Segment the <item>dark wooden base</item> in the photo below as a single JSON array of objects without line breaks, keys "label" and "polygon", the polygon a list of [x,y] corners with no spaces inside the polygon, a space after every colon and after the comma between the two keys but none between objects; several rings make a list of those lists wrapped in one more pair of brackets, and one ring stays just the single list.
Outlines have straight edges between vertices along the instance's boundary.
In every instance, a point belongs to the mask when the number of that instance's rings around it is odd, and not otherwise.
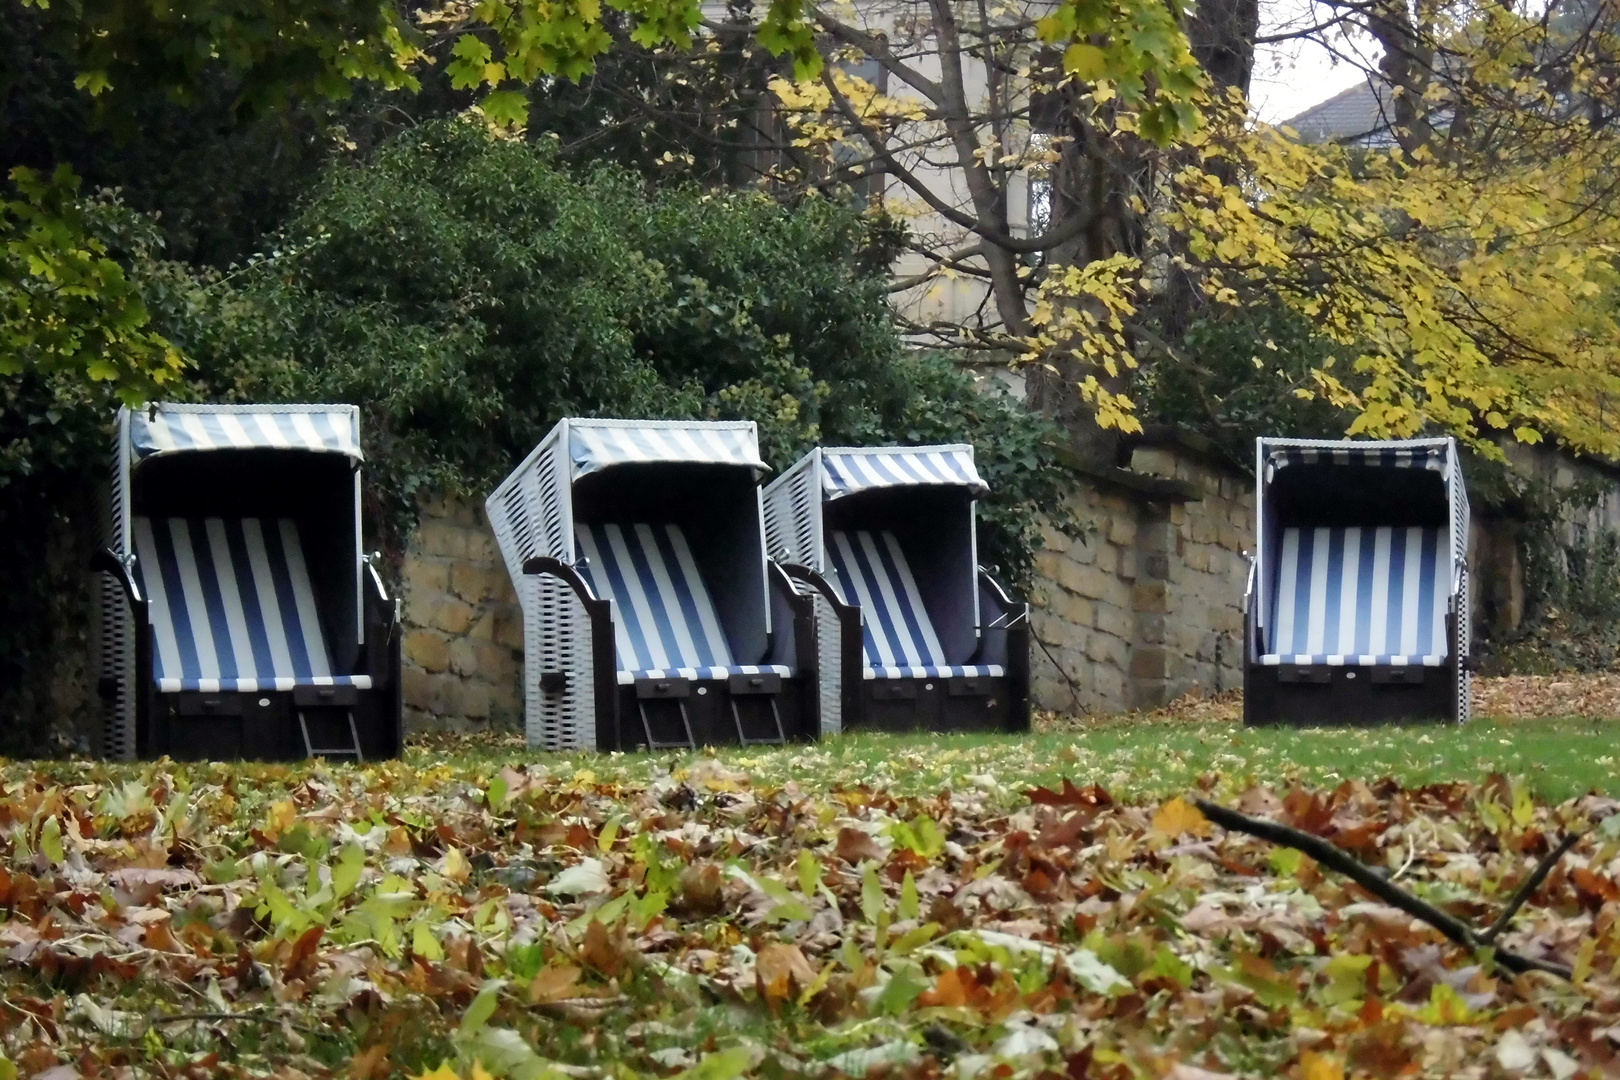
[{"label": "dark wooden base", "polygon": [[1244,719],[1248,725],[1339,726],[1367,726],[1397,723],[1458,721],[1456,694],[1457,674],[1453,664],[1437,667],[1381,668],[1357,665],[1298,668],[1287,666],[1250,665],[1245,676]]},{"label": "dark wooden base", "polygon": [[[307,757],[293,692],[246,693],[211,693],[153,694],[148,735],[141,748],[142,758],[167,756],[177,760],[299,760]],[[318,749],[352,746],[347,717],[351,710],[365,760],[397,758],[402,751],[403,730],[401,712],[394,694],[388,690],[357,691],[352,706],[302,705],[313,745]],[[331,760],[350,760],[334,755]]]},{"label": "dark wooden base", "polygon": [[862,680],[860,692],[861,708],[856,715],[844,717],[844,731],[923,732],[1021,732],[1029,729],[1029,717],[1025,695],[1018,693],[1014,680],[1010,677],[965,679],[925,678]]},{"label": "dark wooden base", "polygon": [[819,722],[806,696],[816,693],[812,680],[802,677],[781,679],[777,694],[731,694],[727,680],[693,680],[685,685],[686,697],[638,698],[635,685],[617,686],[616,700],[618,708],[617,732],[599,718],[598,750],[641,751],[647,747],[639,706],[644,706],[655,737],[660,742],[673,742],[683,734],[679,707],[684,703],[694,746],[736,746],[740,742],[737,722],[730,706],[735,700],[746,736],[752,741],[775,735],[775,725],[769,705],[775,699],[783,733],[789,743],[814,740]]}]

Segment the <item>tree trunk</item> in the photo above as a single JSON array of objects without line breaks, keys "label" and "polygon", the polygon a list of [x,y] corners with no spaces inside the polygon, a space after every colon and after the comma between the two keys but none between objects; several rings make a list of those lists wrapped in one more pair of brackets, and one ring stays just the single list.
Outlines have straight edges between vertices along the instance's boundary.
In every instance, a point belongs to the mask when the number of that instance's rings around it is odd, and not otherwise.
[{"label": "tree trunk", "polygon": [[[1054,228],[1078,214],[1089,218],[1089,225],[1073,240],[1048,253],[1050,266],[1076,266],[1121,253],[1136,255],[1143,251],[1143,223],[1127,202],[1132,188],[1148,198],[1151,180],[1149,163],[1097,138],[1065,92],[1067,139],[1054,173],[1052,211]],[[1123,370],[1113,377],[1093,370],[1070,356],[1049,358],[1047,367],[1032,367],[1026,379],[1028,406],[1053,418],[1066,429],[1071,446],[1089,465],[1112,468],[1120,462],[1120,432],[1099,427],[1092,406],[1082,399],[1077,386],[1089,374],[1095,374],[1106,391],[1123,393],[1130,375]],[[1219,93],[1233,86],[1247,94],[1252,73],[1259,19],[1258,0],[1203,0],[1186,26],[1191,47]],[[1168,334],[1178,338],[1196,309],[1200,297],[1195,283],[1182,272],[1171,272],[1163,312]]]},{"label": "tree trunk", "polygon": [[[1123,144],[1100,137],[1077,106],[1069,104],[1061,114],[1066,118],[1060,159],[1053,168],[1052,223],[1054,230],[1078,217],[1086,223],[1076,236],[1046,253],[1049,267],[1083,266],[1119,254],[1139,255],[1143,248],[1143,223],[1128,202],[1133,187],[1145,194],[1149,165],[1143,158],[1122,149]],[[1107,392],[1123,393],[1130,374],[1123,368],[1112,376],[1077,358],[1070,347],[1061,346],[1031,369],[1026,378],[1028,406],[1049,416],[1065,429],[1071,448],[1090,466],[1107,469],[1119,464],[1120,432],[1098,425],[1093,406],[1084,400],[1078,387],[1089,376],[1095,376]]]}]

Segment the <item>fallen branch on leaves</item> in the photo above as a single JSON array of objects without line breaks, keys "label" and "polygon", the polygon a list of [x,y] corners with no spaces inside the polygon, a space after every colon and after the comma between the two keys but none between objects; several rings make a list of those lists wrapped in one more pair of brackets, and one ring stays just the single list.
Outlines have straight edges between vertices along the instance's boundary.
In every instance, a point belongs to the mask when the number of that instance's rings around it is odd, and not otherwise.
[{"label": "fallen branch on leaves", "polygon": [[1245,833],[1305,853],[1322,865],[1345,876],[1385,902],[1430,925],[1457,944],[1472,951],[1494,947],[1496,962],[1516,975],[1533,969],[1571,980],[1573,973],[1569,966],[1517,954],[1493,944],[1515,914],[1545,878],[1555,862],[1579,840],[1579,834],[1568,835],[1546,855],[1515,893],[1492,927],[1480,934],[1467,924],[1415,896],[1350,853],[1315,835],[1270,820],[1258,819],[1197,796],[1193,801],[1208,819],[1229,830]]}]

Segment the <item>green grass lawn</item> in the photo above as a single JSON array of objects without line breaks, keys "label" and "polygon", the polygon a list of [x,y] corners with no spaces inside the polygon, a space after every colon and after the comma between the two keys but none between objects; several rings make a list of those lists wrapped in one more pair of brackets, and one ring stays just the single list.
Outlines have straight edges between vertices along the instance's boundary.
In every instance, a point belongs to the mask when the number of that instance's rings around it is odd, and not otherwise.
[{"label": "green grass lawn", "polygon": [[795,782],[809,791],[864,784],[905,796],[979,787],[995,802],[1022,801],[1021,792],[1034,784],[1050,785],[1068,776],[1078,783],[1099,783],[1119,797],[1159,798],[1187,790],[1203,773],[1220,773],[1225,783],[1245,787],[1250,779],[1269,784],[1332,787],[1347,779],[1374,780],[1391,775],[1407,786],[1446,781],[1476,781],[1493,771],[1526,778],[1537,796],[1555,803],[1593,790],[1620,796],[1620,719],[1574,718],[1505,721],[1481,717],[1461,727],[1432,726],[1302,729],[1250,729],[1236,723],[1119,719],[1019,737],[999,735],[842,736],[818,744],[773,748],[721,748],[696,754],[552,754],[527,752],[518,742],[438,743],[413,748],[407,757],[414,764],[440,763],[477,773],[501,762],[531,761],[567,776],[586,769],[600,780],[637,781],[711,757],[760,786]]}]

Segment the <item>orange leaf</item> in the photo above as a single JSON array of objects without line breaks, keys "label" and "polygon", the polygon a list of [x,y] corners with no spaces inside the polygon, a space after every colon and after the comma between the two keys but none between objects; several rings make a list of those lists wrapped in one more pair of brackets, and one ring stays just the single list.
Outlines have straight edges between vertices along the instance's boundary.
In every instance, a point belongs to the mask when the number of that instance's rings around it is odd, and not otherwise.
[{"label": "orange leaf", "polygon": [[379,1043],[364,1050],[352,1059],[349,1072],[350,1080],[379,1080],[389,1074],[389,1058],[386,1045]]},{"label": "orange leaf", "polygon": [[882,863],[886,857],[883,850],[869,834],[851,827],[844,827],[839,830],[836,848],[836,855],[853,866],[868,859]]},{"label": "orange leaf", "polygon": [[[918,1007],[963,1007],[969,1002],[971,990],[977,987],[977,982],[972,980],[972,972],[965,968],[958,967],[949,969],[940,975],[932,988],[924,992],[917,1000]],[[964,983],[964,972],[970,983]]]}]

